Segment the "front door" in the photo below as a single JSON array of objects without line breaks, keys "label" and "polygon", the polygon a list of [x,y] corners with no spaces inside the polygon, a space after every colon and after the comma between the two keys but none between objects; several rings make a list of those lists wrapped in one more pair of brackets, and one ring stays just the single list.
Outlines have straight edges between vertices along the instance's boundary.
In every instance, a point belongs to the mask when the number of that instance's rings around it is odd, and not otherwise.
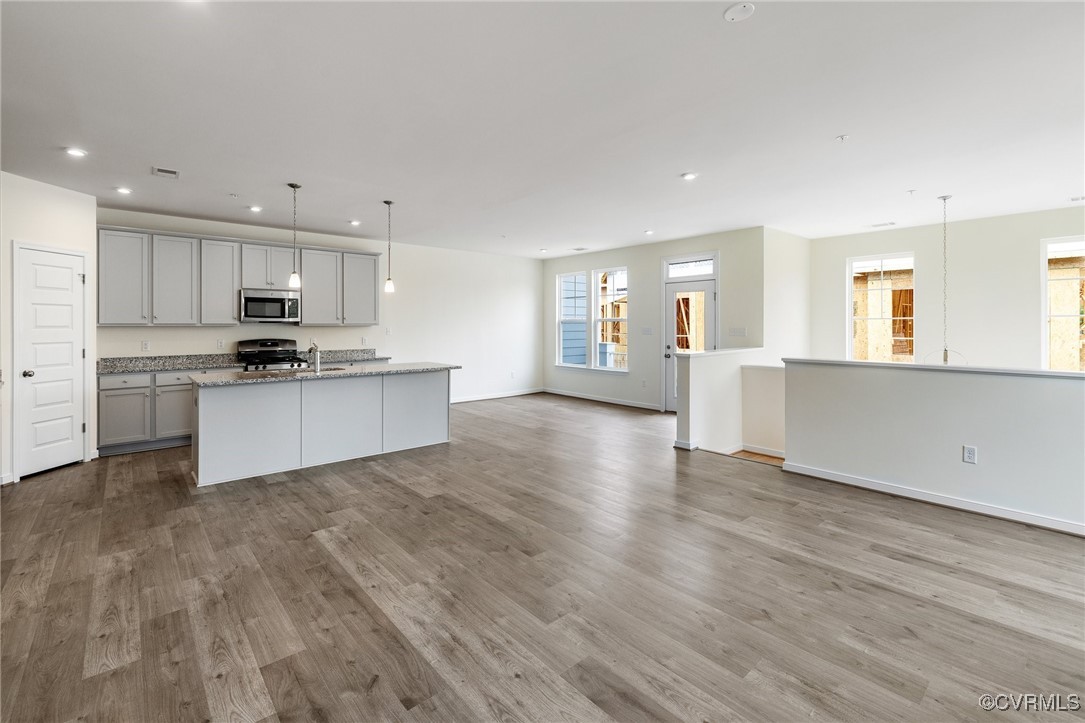
[{"label": "front door", "polygon": [[15,476],[20,477],[83,459],[84,449],[84,308],[84,257],[56,252],[16,248],[15,276],[16,296],[14,340],[15,362]]},{"label": "front door", "polygon": [[715,281],[692,281],[688,282],[670,282],[665,285],[668,305],[664,343],[664,365],[665,409],[669,411],[677,411],[676,352],[696,352],[716,349],[715,328]]}]

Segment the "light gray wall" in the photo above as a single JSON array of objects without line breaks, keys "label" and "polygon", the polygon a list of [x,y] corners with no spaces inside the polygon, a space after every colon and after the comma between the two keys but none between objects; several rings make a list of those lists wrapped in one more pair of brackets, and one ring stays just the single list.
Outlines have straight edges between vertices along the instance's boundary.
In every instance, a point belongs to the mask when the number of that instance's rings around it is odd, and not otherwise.
[{"label": "light gray wall", "polygon": [[[96,277],[97,251],[95,221],[96,201],[94,197],[3,172],[0,176],[0,222],[0,288],[0,369],[4,383],[0,388],[0,481],[5,482],[12,480],[12,386],[15,376],[12,333],[13,273],[13,247],[16,242],[77,251],[85,254],[87,275],[86,308],[89,319],[85,343],[89,360],[96,358],[96,341],[94,332],[97,288]],[[92,442],[92,454],[96,455],[97,423],[97,399],[94,378],[87,380],[85,395],[88,437]]]},{"label": "light gray wall", "polygon": [[[1039,368],[1043,337],[1042,283],[1044,263],[1041,240],[1085,234],[1085,209],[1078,207],[955,222],[948,224],[948,347],[964,356],[950,361],[969,365],[1014,368]],[[905,252],[915,254],[915,362],[941,364],[942,334],[942,225],[935,225],[813,240],[811,250],[811,355],[818,358],[843,359],[846,355],[848,324],[846,263],[849,257]]]}]

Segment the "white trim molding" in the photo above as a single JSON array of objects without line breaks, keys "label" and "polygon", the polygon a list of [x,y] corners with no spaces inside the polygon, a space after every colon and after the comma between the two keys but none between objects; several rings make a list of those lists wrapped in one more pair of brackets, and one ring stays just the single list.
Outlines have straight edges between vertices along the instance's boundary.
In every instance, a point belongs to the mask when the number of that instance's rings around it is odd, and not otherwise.
[{"label": "white trim molding", "polygon": [[785,462],[782,467],[785,471],[916,500],[1027,524],[1085,537],[1085,525],[1071,521],[1034,514],[899,485],[802,465]]}]

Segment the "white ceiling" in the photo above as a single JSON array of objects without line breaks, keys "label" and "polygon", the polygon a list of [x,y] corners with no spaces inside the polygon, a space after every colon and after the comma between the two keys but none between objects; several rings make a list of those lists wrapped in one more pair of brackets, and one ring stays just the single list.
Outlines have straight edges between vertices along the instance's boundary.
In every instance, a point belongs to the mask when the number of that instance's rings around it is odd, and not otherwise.
[{"label": "white ceiling", "polygon": [[[569,254],[574,246],[597,250],[762,224],[814,238],[863,231],[882,221],[904,226],[941,221],[940,194],[952,194],[951,220],[1061,207],[1085,192],[1085,3],[812,3],[758,2],[755,16],[735,25],[721,20],[728,3],[425,3],[4,2],[2,8],[2,167],[9,172],[94,195],[102,206],[282,227],[290,225],[290,181],[299,182],[299,229],[383,239],[386,198],[394,200],[395,241],[537,257]],[[180,170],[177,181],[150,176],[152,164]],[[91,154],[78,161],[62,153],[65,146],[83,147]],[[701,174],[693,183],[678,179],[685,170]],[[129,198],[114,193],[119,185],[135,189]]]}]

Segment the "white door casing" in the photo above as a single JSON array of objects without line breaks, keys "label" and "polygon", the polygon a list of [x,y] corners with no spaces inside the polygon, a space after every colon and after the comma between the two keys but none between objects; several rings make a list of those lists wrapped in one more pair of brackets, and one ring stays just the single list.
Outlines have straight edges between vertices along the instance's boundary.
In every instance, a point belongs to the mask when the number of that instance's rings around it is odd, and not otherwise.
[{"label": "white door casing", "polygon": [[[691,281],[669,282],[665,284],[664,351],[664,407],[666,411],[677,411],[677,364],[674,353],[686,351],[708,351],[716,348],[716,283],[713,279],[702,281]],[[699,297],[702,303],[686,306],[689,310],[702,309],[703,313],[693,313],[689,318],[690,325],[696,327],[697,335],[694,349],[684,348],[677,342],[679,306],[678,301],[682,296],[694,299]]]},{"label": "white door casing", "polygon": [[14,271],[14,359],[13,470],[16,478],[84,459],[85,425],[85,317],[85,258],[80,254],[44,250],[16,245]]}]

